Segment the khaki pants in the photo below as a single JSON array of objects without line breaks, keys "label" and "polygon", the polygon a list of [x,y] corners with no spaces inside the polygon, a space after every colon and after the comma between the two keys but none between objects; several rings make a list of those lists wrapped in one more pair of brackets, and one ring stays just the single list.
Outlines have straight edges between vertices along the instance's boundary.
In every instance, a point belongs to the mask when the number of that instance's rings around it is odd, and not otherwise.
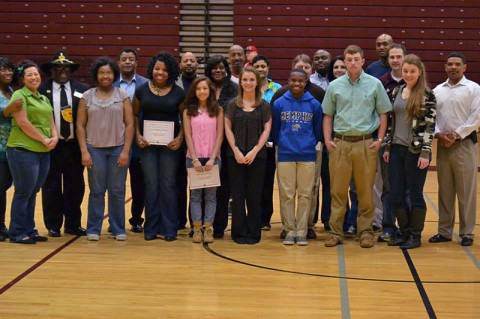
[{"label": "khaki pants", "polygon": [[374,141],[371,139],[355,142],[348,142],[335,138],[333,142],[337,145],[336,149],[329,152],[329,163],[331,186],[331,194],[332,202],[330,222],[331,234],[337,237],[342,241],[344,236],[343,231],[343,226],[346,206],[348,198],[348,191],[352,175],[356,186],[359,205],[358,206],[357,228],[359,239],[367,236],[373,238],[373,232],[372,227],[374,215],[373,193],[372,192],[374,183],[377,161],[377,150],[367,148]]},{"label": "khaki pants", "polygon": [[317,199],[318,201],[320,183],[322,160],[322,146],[319,142],[319,147],[317,146],[316,152],[315,173],[314,180],[314,184],[312,190],[312,195],[309,215],[308,220],[308,228],[313,229],[315,225],[314,220],[317,208]]},{"label": "khaki pants", "polygon": [[[312,189],[314,184],[315,170],[315,162],[278,162],[277,167],[277,173],[280,201],[280,210],[283,225],[288,237],[306,237],[312,194]],[[297,209],[295,215],[296,197],[298,197]]]},{"label": "khaki pants", "polygon": [[477,184],[477,170],[478,146],[472,142],[469,138],[454,144],[448,148],[444,148],[439,144],[437,152],[437,160],[439,192],[439,220],[438,231],[440,235],[451,239],[455,222],[455,205],[456,197],[458,197],[459,217],[460,228],[459,233],[460,237],[464,236],[473,238],[473,234],[476,218]]}]

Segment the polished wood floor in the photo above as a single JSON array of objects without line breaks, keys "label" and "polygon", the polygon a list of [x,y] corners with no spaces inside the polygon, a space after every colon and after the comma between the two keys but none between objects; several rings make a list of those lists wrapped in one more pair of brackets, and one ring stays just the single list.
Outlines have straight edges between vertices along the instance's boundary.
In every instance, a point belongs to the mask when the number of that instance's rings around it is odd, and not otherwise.
[{"label": "polished wood floor", "polygon": [[[325,248],[323,243],[327,235],[321,227],[317,228],[318,239],[310,241],[307,247],[286,247],[281,244],[277,192],[275,196],[276,211],[273,218],[273,230],[264,233],[261,243],[253,246],[237,245],[228,236],[208,246],[191,243],[186,231],[180,231],[178,240],[174,242],[155,241],[145,242],[142,235],[129,232],[127,242],[117,242],[103,229],[100,242],[89,242],[85,239],[67,235],[32,246],[0,243],[0,318],[249,318],[480,318],[480,241],[469,247],[460,247],[457,236],[453,242],[440,244],[428,244],[428,238],[436,233],[438,216],[436,172],[428,173],[425,195],[428,206],[428,215],[421,248],[405,252],[378,242],[373,249],[361,249],[356,239],[346,240],[344,245],[336,248]],[[37,200],[36,222],[41,234],[46,233],[42,222],[40,193]],[[9,205],[13,191],[9,190]],[[131,206],[127,203],[127,213]]]}]

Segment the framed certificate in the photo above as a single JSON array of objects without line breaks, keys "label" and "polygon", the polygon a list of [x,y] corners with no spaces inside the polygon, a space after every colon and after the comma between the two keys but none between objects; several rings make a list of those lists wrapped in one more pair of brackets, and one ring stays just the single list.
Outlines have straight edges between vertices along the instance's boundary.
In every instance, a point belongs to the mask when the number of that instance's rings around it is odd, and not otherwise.
[{"label": "framed certificate", "polygon": [[168,121],[160,121],[144,120],[144,128],[143,137],[152,145],[166,145],[170,143],[174,138],[174,122]]},{"label": "framed certificate", "polygon": [[197,189],[213,187],[217,187],[221,185],[220,181],[219,170],[219,166],[214,164],[210,171],[199,172],[194,169],[196,168],[188,168],[187,170],[189,178],[190,185],[190,189]]}]

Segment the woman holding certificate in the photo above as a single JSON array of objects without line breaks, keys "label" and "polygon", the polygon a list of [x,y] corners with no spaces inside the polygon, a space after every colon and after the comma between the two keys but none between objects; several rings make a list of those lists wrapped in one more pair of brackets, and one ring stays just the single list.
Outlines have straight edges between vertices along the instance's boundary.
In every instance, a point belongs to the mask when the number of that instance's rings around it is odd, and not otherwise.
[{"label": "woman holding certificate", "polygon": [[162,236],[166,242],[176,240],[178,223],[177,210],[176,179],[178,164],[181,154],[179,149],[183,141],[183,131],[180,124],[179,115],[179,108],[185,96],[184,91],[174,83],[180,74],[179,66],[175,58],[167,52],[162,52],[149,60],[147,67],[147,75],[149,81],[136,89],[133,105],[135,115],[136,131],[136,141],[142,150],[141,163],[145,178],[145,214],[144,237],[147,241],[157,239],[157,235]]},{"label": "woman holding certificate", "polygon": [[[188,148],[186,163],[186,168],[193,168],[199,172],[211,171],[214,165],[220,166],[220,148],[223,140],[224,120],[224,114],[215,97],[215,88],[210,80],[204,77],[198,77],[192,84],[183,103],[183,123],[186,143]],[[192,241],[195,243],[213,243],[213,230],[212,225],[215,217],[216,205],[216,193],[217,187],[207,187],[209,188],[192,189],[190,193],[190,204],[194,230]],[[204,231],[202,235],[202,190],[205,194],[205,214],[203,223]]]},{"label": "woman holding certificate", "polygon": [[[265,145],[269,136],[272,123],[270,105],[262,99],[260,83],[260,78],[257,71],[247,66],[242,72],[239,79],[239,92],[237,98],[228,103],[225,113],[225,134],[230,146],[227,152],[227,159],[232,201],[232,228],[231,235],[233,240],[239,244],[255,244],[260,241],[262,220],[261,199],[263,187],[267,153]],[[248,216],[245,207],[245,202],[248,209]]]},{"label": "woman holding certificate", "polygon": [[125,184],[129,162],[130,150],[134,132],[134,125],[132,107],[128,94],[124,91],[112,85],[120,77],[120,70],[116,62],[106,57],[101,57],[94,62],[91,69],[93,82],[97,83],[95,87],[85,92],[78,105],[77,126],[77,137],[82,155],[82,163],[88,170],[88,178],[90,191],[88,204],[87,239],[94,242],[99,240],[104,217],[105,203],[105,193],[108,189],[108,211],[111,230],[116,240],[124,242],[127,238],[125,230]]}]

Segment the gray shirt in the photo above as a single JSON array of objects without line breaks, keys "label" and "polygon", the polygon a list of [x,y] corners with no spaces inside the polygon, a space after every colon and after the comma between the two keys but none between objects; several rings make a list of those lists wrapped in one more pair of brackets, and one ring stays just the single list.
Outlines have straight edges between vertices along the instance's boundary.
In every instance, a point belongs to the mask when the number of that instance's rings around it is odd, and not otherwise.
[{"label": "gray shirt", "polygon": [[395,130],[393,138],[393,144],[397,144],[405,146],[409,146],[409,142],[411,138],[412,124],[407,118],[407,114],[406,110],[407,100],[403,99],[400,91],[396,96],[395,100],[393,104],[393,109],[395,116]]}]

